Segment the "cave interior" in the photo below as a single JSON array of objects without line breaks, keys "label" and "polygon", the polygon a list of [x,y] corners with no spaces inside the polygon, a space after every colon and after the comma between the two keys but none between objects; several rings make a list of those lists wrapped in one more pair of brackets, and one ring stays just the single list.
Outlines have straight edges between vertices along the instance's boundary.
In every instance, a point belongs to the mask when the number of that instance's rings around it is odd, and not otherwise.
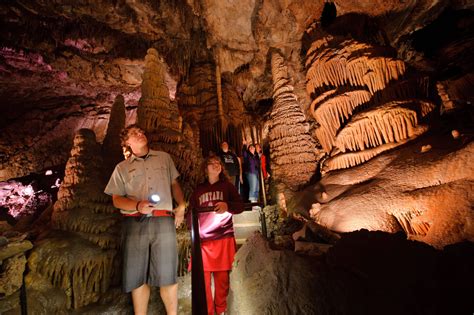
[{"label": "cave interior", "polygon": [[[0,314],[132,314],[129,296],[121,292],[121,216],[103,190],[116,164],[125,158],[118,138],[122,127],[136,123],[145,130],[152,148],[170,153],[180,174],[180,181],[187,197],[199,182],[199,168],[204,158],[217,152],[223,140],[240,156],[243,143],[260,143],[269,163],[270,178],[262,181],[261,210],[265,229],[249,236],[239,247],[231,277],[228,314],[472,314],[474,310],[474,192],[474,143],[474,2],[462,0],[381,1],[227,0],[110,1],[10,0],[0,2],[0,97],[3,113],[0,118]],[[191,238],[185,226],[177,230],[179,255],[179,314],[191,314],[191,283],[187,265]],[[165,314],[158,292],[153,290],[149,313]]]}]

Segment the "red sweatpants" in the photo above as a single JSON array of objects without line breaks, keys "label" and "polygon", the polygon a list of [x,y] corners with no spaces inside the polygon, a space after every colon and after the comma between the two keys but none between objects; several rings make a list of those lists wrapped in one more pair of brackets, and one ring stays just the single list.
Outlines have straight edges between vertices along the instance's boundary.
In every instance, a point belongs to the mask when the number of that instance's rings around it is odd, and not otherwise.
[{"label": "red sweatpants", "polygon": [[[227,301],[226,301],[229,290],[229,271],[204,271],[207,304],[208,310],[208,315],[214,315],[214,308],[216,312],[218,314],[227,311]],[[211,287],[211,273],[214,277],[214,290],[215,288],[214,300],[213,299]]]}]

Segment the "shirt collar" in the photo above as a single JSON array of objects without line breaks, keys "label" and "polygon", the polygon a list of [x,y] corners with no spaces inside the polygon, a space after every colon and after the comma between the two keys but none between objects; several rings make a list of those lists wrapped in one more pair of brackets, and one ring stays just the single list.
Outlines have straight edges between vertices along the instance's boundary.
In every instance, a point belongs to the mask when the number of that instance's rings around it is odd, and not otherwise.
[{"label": "shirt collar", "polygon": [[136,160],[145,160],[149,157],[152,156],[156,156],[158,153],[158,151],[152,150],[150,149],[148,153],[145,157],[146,158],[140,158],[133,154],[130,156],[129,161],[131,163]]}]

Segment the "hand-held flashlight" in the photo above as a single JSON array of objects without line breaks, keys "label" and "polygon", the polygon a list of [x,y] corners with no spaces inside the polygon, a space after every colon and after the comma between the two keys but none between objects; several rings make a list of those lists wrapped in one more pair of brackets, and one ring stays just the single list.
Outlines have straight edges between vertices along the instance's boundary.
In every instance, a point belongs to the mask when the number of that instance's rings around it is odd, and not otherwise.
[{"label": "hand-held flashlight", "polygon": [[149,202],[153,204],[157,204],[160,200],[160,198],[158,194],[153,194],[149,196]]}]

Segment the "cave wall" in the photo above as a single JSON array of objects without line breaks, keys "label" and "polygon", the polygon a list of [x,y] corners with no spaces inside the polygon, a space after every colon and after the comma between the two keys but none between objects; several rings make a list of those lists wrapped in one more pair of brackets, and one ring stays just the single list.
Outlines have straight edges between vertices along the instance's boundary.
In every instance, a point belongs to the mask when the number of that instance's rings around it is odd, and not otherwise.
[{"label": "cave wall", "polygon": [[[259,113],[260,106],[273,97],[269,50],[278,48],[285,58],[296,96],[306,109],[312,101],[306,91],[303,57],[305,42],[313,25],[322,15],[324,3],[300,1],[248,1],[245,6],[229,1],[177,1],[153,4],[146,1],[120,5],[106,2],[82,4],[71,7],[67,2],[31,1],[2,3],[2,58],[0,98],[7,111],[1,118],[1,179],[5,180],[39,171],[51,166],[65,163],[74,131],[84,127],[93,129],[99,141],[103,141],[112,105],[117,95],[123,95],[127,112],[127,122],[133,122],[140,95],[140,86],[146,52],[149,47],[155,47],[168,66],[168,83],[171,99],[176,95],[177,82],[184,88],[193,68],[202,63],[218,64],[223,77],[224,97],[234,94],[248,111]],[[472,98],[471,58],[467,52],[472,50],[472,36],[469,26],[472,20],[472,4],[467,1],[421,1],[401,3],[361,2],[341,1],[333,3],[337,17],[346,16],[346,23],[353,26],[353,38],[365,33],[393,48],[398,58],[409,65],[430,75],[442,74],[438,83],[445,103],[452,108],[454,103],[466,105]],[[431,38],[437,30],[436,23],[450,23],[449,31],[431,44],[430,54],[420,38]]]}]

